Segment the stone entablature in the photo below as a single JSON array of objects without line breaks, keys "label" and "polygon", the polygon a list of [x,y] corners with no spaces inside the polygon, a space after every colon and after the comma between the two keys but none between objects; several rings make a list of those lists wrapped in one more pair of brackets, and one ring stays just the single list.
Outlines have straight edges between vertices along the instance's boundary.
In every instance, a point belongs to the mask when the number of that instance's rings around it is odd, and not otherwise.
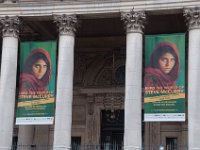
[{"label": "stone entablature", "polygon": [[78,15],[80,14],[84,15],[88,14],[92,15],[93,13],[96,17],[104,15],[103,17],[109,17],[105,14],[108,13],[112,13],[127,12],[133,8],[133,6],[135,11],[141,10],[150,11],[157,11],[161,10],[162,12],[167,14],[172,13],[175,11],[179,11],[184,8],[196,6],[200,5],[200,1],[198,0],[170,0],[170,3],[168,0],[158,1],[134,0],[136,1],[128,0],[119,1],[107,0],[99,1],[93,0],[87,1],[83,0],[75,1],[62,0],[64,1],[56,0],[49,0],[41,1],[35,0],[29,1],[23,0],[19,0],[15,2],[3,2],[3,0],[0,4],[0,16],[3,16],[7,15],[11,16],[15,15],[22,16],[50,16],[54,14],[59,14],[57,15],[66,14],[74,14],[74,13]]}]

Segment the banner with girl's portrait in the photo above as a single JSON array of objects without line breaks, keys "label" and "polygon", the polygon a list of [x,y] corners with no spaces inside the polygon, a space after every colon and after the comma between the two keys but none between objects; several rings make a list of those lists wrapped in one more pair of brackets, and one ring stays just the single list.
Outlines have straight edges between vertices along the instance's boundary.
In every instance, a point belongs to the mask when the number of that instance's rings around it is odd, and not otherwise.
[{"label": "banner with girl's portrait", "polygon": [[144,121],[185,121],[185,34],[171,34],[169,35],[149,35],[145,36],[145,58],[144,79]]},{"label": "banner with girl's portrait", "polygon": [[54,118],[55,96],[55,86],[56,64],[56,41],[50,41],[48,42],[24,42],[20,43],[20,53],[19,57],[20,63],[19,78],[17,95],[18,99],[16,117],[16,125],[28,125],[49,124],[53,124]]}]

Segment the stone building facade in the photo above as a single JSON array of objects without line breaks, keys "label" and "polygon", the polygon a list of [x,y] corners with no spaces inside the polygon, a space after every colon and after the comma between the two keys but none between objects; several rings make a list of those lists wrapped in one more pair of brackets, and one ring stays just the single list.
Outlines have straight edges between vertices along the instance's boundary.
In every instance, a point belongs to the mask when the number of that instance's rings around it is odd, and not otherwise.
[{"label": "stone building facade", "polygon": [[[2,0],[0,4],[0,20],[2,35],[1,43],[2,47],[1,52],[0,97],[0,149],[5,150],[11,149],[12,145],[17,143],[17,148],[22,150],[24,145],[27,149],[35,148],[44,150],[45,149],[63,150],[74,149],[73,144],[89,150],[100,149],[116,149],[108,145],[122,145],[118,149],[130,150],[136,150],[140,149],[151,150],[163,149],[194,150],[200,149],[199,137],[200,133],[199,122],[200,120],[198,100],[200,90],[198,76],[200,73],[200,57],[198,54],[200,47],[200,26],[199,22],[200,12],[198,0],[124,0],[45,0],[41,1],[35,0]],[[143,106],[143,55],[144,35],[153,34],[169,34],[171,33],[186,33],[186,67],[187,99],[186,103],[187,117],[185,122],[161,122],[153,123],[143,122],[142,114]],[[18,43],[22,41],[47,41],[49,40],[57,40],[58,48],[57,65],[56,100],[55,121],[53,125],[33,125],[23,126],[14,124],[15,118],[16,96],[18,76],[18,53],[19,47]]]}]

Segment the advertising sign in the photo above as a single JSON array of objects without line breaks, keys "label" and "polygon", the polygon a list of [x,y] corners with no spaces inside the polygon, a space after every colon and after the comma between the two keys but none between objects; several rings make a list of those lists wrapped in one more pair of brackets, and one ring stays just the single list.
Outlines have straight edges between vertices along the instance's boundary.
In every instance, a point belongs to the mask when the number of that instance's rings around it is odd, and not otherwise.
[{"label": "advertising sign", "polygon": [[55,86],[56,64],[56,42],[51,41],[49,42],[22,42],[20,45],[20,74],[19,78],[18,87],[19,87],[17,96],[18,98],[16,118],[16,125],[28,125],[49,124],[53,124],[54,116],[55,94]]},{"label": "advertising sign", "polygon": [[169,35],[149,35],[145,37],[145,59],[144,80],[144,121],[185,121],[185,34],[171,34]]}]

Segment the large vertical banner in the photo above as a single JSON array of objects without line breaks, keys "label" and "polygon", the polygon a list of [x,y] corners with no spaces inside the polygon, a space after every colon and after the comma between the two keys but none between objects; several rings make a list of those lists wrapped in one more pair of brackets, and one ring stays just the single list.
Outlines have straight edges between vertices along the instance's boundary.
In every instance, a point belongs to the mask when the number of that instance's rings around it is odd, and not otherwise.
[{"label": "large vertical banner", "polygon": [[16,118],[16,124],[21,125],[25,125],[48,124],[53,124],[54,116],[55,94],[55,86],[56,64],[56,41],[50,41],[48,42],[22,42],[20,45],[20,68],[19,85],[18,98]]},{"label": "large vertical banner", "polygon": [[145,37],[145,59],[144,80],[144,121],[185,121],[185,34],[171,34],[169,35],[150,35]]}]

